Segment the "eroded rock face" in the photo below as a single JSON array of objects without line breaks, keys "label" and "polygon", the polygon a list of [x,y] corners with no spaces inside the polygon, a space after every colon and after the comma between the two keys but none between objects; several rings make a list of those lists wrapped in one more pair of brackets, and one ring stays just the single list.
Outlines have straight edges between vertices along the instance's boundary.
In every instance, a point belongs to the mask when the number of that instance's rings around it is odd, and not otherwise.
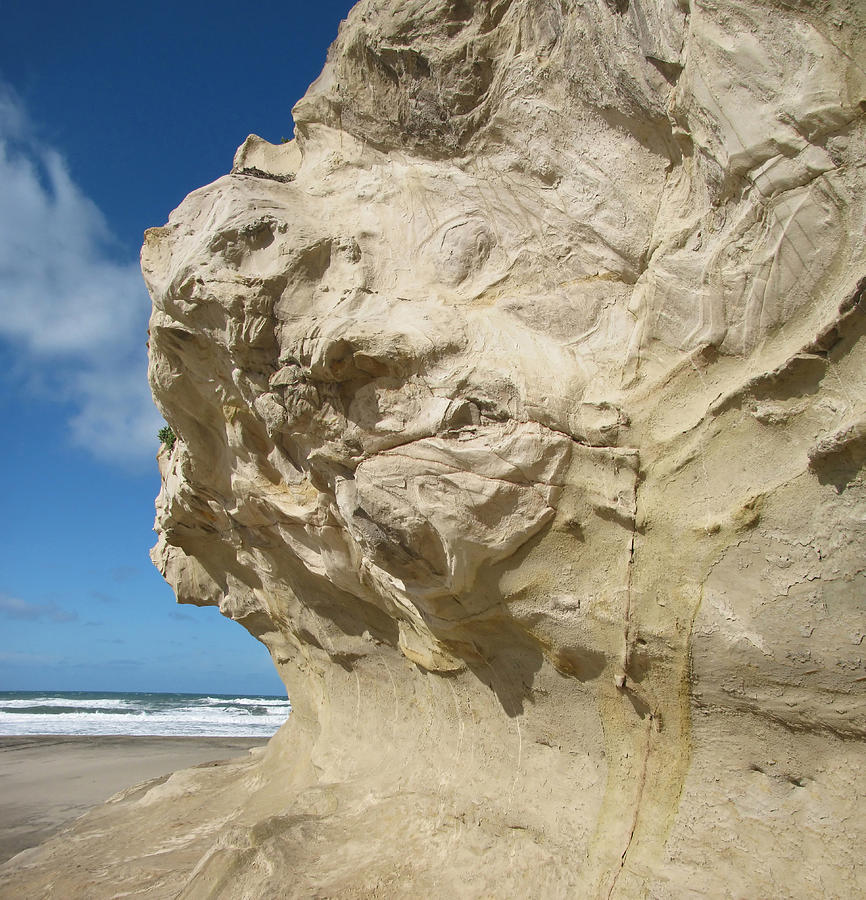
[{"label": "eroded rock face", "polygon": [[164,227],[148,231],[141,262],[154,302],[150,374],[156,401],[180,440],[162,455],[154,560],[184,603],[217,604],[268,646],[296,709],[257,769],[248,800],[211,827],[183,896],[322,896],[853,896],[863,892],[864,614],[866,367],[864,363],[866,52],[863,5],[843,2],[452,0],[363,0],[343,26],[322,74],[295,108],[296,140],[278,148],[251,136],[238,152],[232,174],[191,194]]},{"label": "eroded rock face", "polygon": [[[864,377],[861,296],[864,267],[862,9],[722,2],[710,4],[360,3],[332,49],[326,70],[295,109],[297,140],[279,149],[252,138],[240,150],[233,174],[190,196],[165,228],[149,232],[142,261],[154,299],[151,372],[156,398],[182,441],[164,466],[155,557],[184,602],[216,603],[268,644],[299,710],[294,730],[309,728],[314,781],[370,780],[375,793],[448,790],[430,841],[462,843],[465,816],[497,822],[488,855],[504,858],[516,844],[520,861],[498,871],[502,890],[543,880],[545,890],[676,896],[688,885],[710,893],[849,893],[857,888],[850,771],[862,749]],[[444,862],[423,853],[409,882]],[[469,895],[491,888],[475,882],[455,866]],[[397,839],[388,829],[367,839],[383,845]]]}]

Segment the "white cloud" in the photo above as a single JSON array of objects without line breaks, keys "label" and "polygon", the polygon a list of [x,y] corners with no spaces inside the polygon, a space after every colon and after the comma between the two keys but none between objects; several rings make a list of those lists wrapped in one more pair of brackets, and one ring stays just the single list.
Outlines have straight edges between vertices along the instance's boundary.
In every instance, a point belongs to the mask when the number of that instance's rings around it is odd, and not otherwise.
[{"label": "white cloud", "polygon": [[59,661],[59,657],[53,655],[37,654],[22,652],[10,651],[12,652],[0,651],[0,664],[14,666],[26,666],[37,665],[41,666],[50,665],[56,665]]},{"label": "white cloud", "polygon": [[149,302],[137,262],[118,261],[119,249],[101,212],[72,180],[61,153],[40,143],[21,103],[0,84],[0,337],[8,342],[27,369],[37,368],[38,377],[30,380],[29,390],[38,388],[71,405],[75,411],[69,422],[71,439],[102,459],[129,464],[152,459],[157,443],[155,434],[162,420],[152,404],[146,378],[146,330]]},{"label": "white cloud", "polygon": [[66,610],[54,603],[42,604],[37,604],[22,600],[18,598],[0,595],[0,616],[10,619],[30,621],[49,621],[57,623],[65,623],[77,621],[79,615],[75,612]]}]

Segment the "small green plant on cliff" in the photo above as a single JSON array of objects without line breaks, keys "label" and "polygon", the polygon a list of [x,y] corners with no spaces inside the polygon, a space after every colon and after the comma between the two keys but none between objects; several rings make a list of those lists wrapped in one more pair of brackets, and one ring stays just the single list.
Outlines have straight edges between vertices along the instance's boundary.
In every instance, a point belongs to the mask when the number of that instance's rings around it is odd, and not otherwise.
[{"label": "small green plant on cliff", "polygon": [[176,440],[176,436],[170,426],[166,425],[159,430],[158,435],[159,440],[171,451],[173,448]]}]

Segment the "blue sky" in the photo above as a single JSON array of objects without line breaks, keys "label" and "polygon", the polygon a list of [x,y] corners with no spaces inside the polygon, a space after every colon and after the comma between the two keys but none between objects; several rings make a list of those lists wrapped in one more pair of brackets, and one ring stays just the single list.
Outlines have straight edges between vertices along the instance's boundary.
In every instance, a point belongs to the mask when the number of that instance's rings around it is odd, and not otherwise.
[{"label": "blue sky", "polygon": [[246,7],[227,2],[69,3],[5,0],[0,43],[0,457],[4,479],[0,549],[0,690],[126,690],[280,694],[282,686],[262,645],[213,609],[179,606],[148,558],[159,478],[154,460],[160,419],[148,396],[145,346],[149,302],[137,265],[143,229],[162,224],[186,193],[228,172],[236,148],[250,132],[275,142],[292,135],[291,107],[321,70],[327,49],[352,2],[260,2]]}]

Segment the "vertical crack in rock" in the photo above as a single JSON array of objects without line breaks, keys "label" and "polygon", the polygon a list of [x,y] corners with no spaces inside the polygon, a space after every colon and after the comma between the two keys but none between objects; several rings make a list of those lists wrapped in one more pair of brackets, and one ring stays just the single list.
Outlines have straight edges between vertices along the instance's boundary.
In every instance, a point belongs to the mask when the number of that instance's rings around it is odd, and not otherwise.
[{"label": "vertical crack in rock", "polygon": [[642,759],[636,779],[634,806],[631,812],[631,819],[626,838],[626,842],[610,880],[606,896],[612,897],[632,844],[639,821],[646,783],[649,758],[652,751],[653,733],[662,727],[661,716],[658,703],[653,697],[630,680],[631,658],[635,642],[641,640],[632,633],[632,597],[638,529],[640,518],[638,499],[640,487],[640,469],[639,454],[636,454],[636,469],[633,492],[633,522],[628,545],[628,556],[624,624],[622,673],[616,676],[616,687],[629,695],[629,699],[646,723]]},{"label": "vertical crack in rock", "polygon": [[866,272],[865,9],[841,0],[581,3],[544,0],[361,0],[342,27],[322,73],[294,108],[295,140],[277,146],[250,135],[227,175],[189,195],[164,226],[146,232],[141,264],[153,301],[149,373],[155,399],[178,441],[161,452],[154,560],[183,603],[216,606],[266,645],[293,701],[293,715],[260,756],[178,775],[91,814],[64,840],[3,871],[10,895],[102,896],[147,891],[151,897],[506,897],[857,896],[866,894],[864,797],[866,553],[866,329],[860,301]]}]

